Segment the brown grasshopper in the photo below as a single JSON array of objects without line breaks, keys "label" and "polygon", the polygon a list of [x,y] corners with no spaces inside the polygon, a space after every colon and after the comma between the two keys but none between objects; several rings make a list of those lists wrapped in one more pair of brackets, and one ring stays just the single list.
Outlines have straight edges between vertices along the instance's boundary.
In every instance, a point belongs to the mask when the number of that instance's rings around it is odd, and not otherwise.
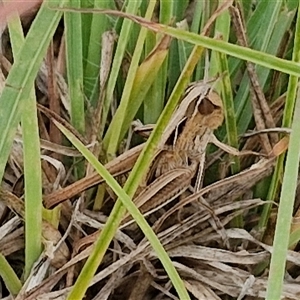
[{"label": "brown grasshopper", "polygon": [[[218,94],[212,90],[210,85],[201,81],[193,84],[187,89],[186,94],[166,129],[165,134],[168,138],[169,132],[174,131],[174,135],[173,144],[170,149],[163,151],[158,158],[158,165],[156,169],[156,177],[169,170],[184,167],[188,167],[192,168],[202,163],[205,156],[205,151],[208,143],[213,141],[212,137],[214,129],[218,128],[222,123],[224,119],[222,101]],[[166,143],[164,135],[161,143]],[[180,133],[180,126],[182,128]]]},{"label": "brown grasshopper", "polygon": [[140,208],[142,212],[147,212],[156,207],[167,203],[176,197],[189,187],[198,170],[195,190],[199,190],[201,184],[207,144],[214,141],[213,135],[213,131],[222,124],[224,118],[223,111],[222,101],[219,95],[213,91],[210,84],[200,81],[189,86],[183,99],[173,115],[170,122],[165,130],[159,145],[159,150],[146,180],[146,186],[133,202]]}]

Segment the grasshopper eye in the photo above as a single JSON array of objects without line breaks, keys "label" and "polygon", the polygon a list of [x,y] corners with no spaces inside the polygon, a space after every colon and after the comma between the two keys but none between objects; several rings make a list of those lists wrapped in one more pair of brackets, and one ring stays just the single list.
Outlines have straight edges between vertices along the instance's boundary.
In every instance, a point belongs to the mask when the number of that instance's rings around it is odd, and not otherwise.
[{"label": "grasshopper eye", "polygon": [[203,98],[199,104],[198,106],[198,110],[200,114],[204,115],[208,115],[212,113],[217,107],[207,98]]}]

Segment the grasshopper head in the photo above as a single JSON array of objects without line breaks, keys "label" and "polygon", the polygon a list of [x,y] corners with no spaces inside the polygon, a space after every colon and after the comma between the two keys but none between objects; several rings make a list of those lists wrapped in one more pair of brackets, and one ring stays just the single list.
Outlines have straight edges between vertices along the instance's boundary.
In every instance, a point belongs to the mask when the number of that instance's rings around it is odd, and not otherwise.
[{"label": "grasshopper head", "polygon": [[198,111],[201,115],[207,119],[206,121],[211,129],[215,129],[219,127],[223,122],[224,118],[222,100],[218,94],[214,91],[210,89],[210,92],[202,98],[198,105]]}]

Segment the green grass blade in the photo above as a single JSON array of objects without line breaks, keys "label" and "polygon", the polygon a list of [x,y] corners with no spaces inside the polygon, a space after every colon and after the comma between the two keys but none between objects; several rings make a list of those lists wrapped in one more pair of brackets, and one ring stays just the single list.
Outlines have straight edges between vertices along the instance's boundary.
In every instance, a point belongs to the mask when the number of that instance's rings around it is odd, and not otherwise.
[{"label": "green grass blade", "polygon": [[[132,22],[129,20],[124,20],[122,26],[117,45],[110,74],[107,85],[107,90],[106,97],[103,108],[103,116],[102,125],[103,129],[105,124],[111,101],[112,101],[116,83],[120,68],[129,39],[130,35],[132,31]],[[140,6],[141,0],[135,1],[129,1],[125,11],[129,13],[135,14]]]},{"label": "green grass blade", "polygon": [[159,71],[165,60],[168,53],[169,41],[169,37],[165,36],[156,46],[153,50],[153,52],[149,54],[141,64],[137,70],[132,88],[130,95],[130,105],[127,106],[126,114],[120,131],[121,133],[121,138],[123,138],[128,130],[130,126],[132,121],[143,101],[144,101],[144,108],[148,104],[148,109],[150,109],[151,104],[147,103],[145,103],[147,94]]},{"label": "green grass blade", "polygon": [[[62,14],[60,11],[54,11],[47,8],[47,3],[44,1],[27,35],[23,46],[20,50],[18,58],[15,62],[7,78],[0,100],[0,113],[1,111],[0,126],[1,137],[0,144],[0,178],[2,178],[11,147],[17,125],[20,121],[21,114],[24,103],[29,96],[37,73],[42,60]],[[61,6],[64,1],[60,1],[57,5]]]},{"label": "green grass blade", "polygon": [[[262,51],[266,51],[268,45],[272,34],[274,30],[276,22],[277,22],[280,10],[282,8],[283,0],[278,1],[274,2],[273,3],[267,0],[265,0],[261,2],[266,2],[268,5],[266,12],[260,13],[261,24],[265,25],[259,27],[261,28],[257,31],[252,31],[256,33],[255,36],[255,41],[253,45],[253,48]],[[268,20],[268,22],[264,22],[264,20]],[[261,18],[263,16],[265,19]]]},{"label": "green grass blade", "polygon": [[[25,185],[25,268],[24,277],[27,278],[35,261],[37,260],[42,250],[42,180],[40,154],[40,144],[38,126],[34,86],[32,83],[32,89],[24,107],[21,119],[22,126],[23,146],[24,173]],[[18,16],[11,18],[8,24],[12,49],[15,60],[17,60],[18,53],[24,42],[23,32],[20,20]]]},{"label": "green grass blade", "polygon": [[[108,156],[114,156],[118,148],[119,142],[124,136],[123,132],[127,130],[128,126],[125,122],[127,111],[130,108],[136,108],[135,111],[137,111],[141,104],[135,100],[141,101],[144,99],[137,98],[132,94],[132,90],[136,91],[143,86],[134,86],[135,81],[137,73],[139,61],[142,53],[145,40],[146,39],[147,31],[145,28],[142,28],[139,35],[128,73],[123,91],[121,100],[116,113],[108,129],[103,142],[104,149],[106,149]],[[155,6],[156,1],[150,1],[146,12],[145,19],[151,19]]]},{"label": "green grass blade", "polygon": [[[236,116],[234,108],[234,103],[233,94],[231,86],[230,74],[229,69],[227,56],[222,53],[213,51],[212,53],[210,65],[210,76],[213,77],[219,74],[221,76],[220,80],[217,84],[217,87],[221,85],[222,99],[223,99],[225,123],[227,136],[228,144],[233,147],[238,148],[238,144],[237,123]],[[230,32],[230,22],[231,24],[230,16],[228,11],[224,11],[218,18],[215,25],[215,37],[219,38],[221,37],[223,41],[228,41]],[[231,167],[232,174],[239,172],[239,157],[232,157],[233,163]],[[219,8],[225,1],[223,0],[219,2]]]},{"label": "green grass blade", "polygon": [[21,121],[22,125],[22,130],[24,153],[24,168],[25,190],[25,279],[28,276],[34,263],[38,258],[42,250],[42,174],[41,169],[40,146],[36,105],[34,93],[32,93],[28,99],[26,107],[24,107]]},{"label": "green grass blade", "polygon": [[[82,35],[82,41],[83,49],[82,47],[83,57],[83,64],[85,67],[87,62],[85,59],[88,55],[89,47],[89,43],[91,31],[93,14],[84,14],[86,15],[81,15]],[[83,8],[93,8],[94,6],[94,0],[88,0],[90,1],[82,0],[81,1],[80,6]],[[99,2],[99,0],[96,1]],[[78,3],[77,6],[78,8]]]},{"label": "green grass blade", "polygon": [[[85,27],[90,25],[90,35],[88,39],[88,47],[87,56],[84,57],[85,61],[84,66],[84,86],[85,94],[89,100],[92,93],[98,85],[100,64],[101,58],[101,38],[103,33],[110,28],[110,23],[109,16],[103,15],[92,14],[91,24],[82,23],[83,29],[83,34],[85,31]],[[107,8],[114,9],[114,2],[112,1],[94,0],[94,8]]]},{"label": "green grass blade", "polygon": [[[57,125],[70,141],[85,157],[93,166],[119,198],[128,210],[144,233],[157,254],[176,289],[181,299],[189,299],[189,297],[182,281],[173,265],[171,260],[153,231],[138,209],[134,204],[130,198],[113,177],[91,152],[89,152],[81,142],[69,131],[57,122]],[[95,244],[92,252],[82,270],[71,292],[68,297],[68,299],[82,299],[88,286],[96,271],[114,234],[117,229],[119,224],[116,220],[115,215],[111,213],[104,228],[100,234],[105,237],[103,241],[99,239]]]},{"label": "green grass blade", "polygon": [[19,291],[20,291],[22,287],[22,283],[21,282],[3,255],[0,252],[0,275],[2,278],[7,288],[12,295],[17,295]]},{"label": "green grass blade", "polygon": [[[300,64],[287,60],[275,57],[275,56],[262,52],[243,47],[237,45],[214,39],[171,27],[170,26],[160,25],[159,30],[155,25],[155,29],[170,35],[178,39],[181,39],[194,44],[200,46],[224,53],[225,54],[230,55],[243,60],[247,60],[256,64],[282,72],[293,75],[298,76],[300,75]],[[149,26],[148,24],[144,26]]]},{"label": "green grass blade", "polygon": [[160,22],[164,24],[168,24],[170,22],[173,15],[174,5],[175,5],[177,1],[173,0],[168,0],[170,1],[161,1],[160,6],[160,13],[159,18]]},{"label": "green grass blade", "polygon": [[297,99],[290,138],[289,148],[286,161],[279,206],[273,246],[267,290],[267,300],[280,299],[282,290],[286,261],[287,250],[289,245],[290,229],[292,218],[293,207],[297,185],[298,170],[300,155],[300,134],[299,136],[300,128],[300,91],[298,91]]},{"label": "green grass blade", "polygon": [[[79,13],[64,12],[65,28],[66,56],[68,86],[71,108],[70,114],[71,118],[71,122],[74,127],[79,133],[84,134],[85,132],[85,122],[84,99],[83,74],[83,52],[82,22],[82,15]],[[76,178],[83,178],[85,171],[85,167],[83,163],[75,163],[75,167],[74,171]],[[80,8],[81,2],[80,0],[68,0],[68,5],[73,7]],[[79,161],[75,159],[74,162]]]},{"label": "green grass blade", "polygon": [[[85,130],[84,107],[83,84],[82,42],[81,13],[73,13],[65,12],[64,17],[65,21],[66,41],[66,53],[67,69],[68,81],[69,93],[71,101],[71,121],[73,126],[82,134],[83,134]],[[80,8],[80,0],[69,0],[68,5]]]},{"label": "green grass blade", "polygon": [[194,12],[195,14],[193,18],[191,26],[191,30],[190,31],[195,33],[199,33],[202,31],[201,27],[202,13],[205,5],[203,1],[197,1],[195,5],[195,10]]},{"label": "green grass blade", "polygon": [[[151,124],[156,123],[163,109],[164,105],[166,90],[167,82],[168,78],[167,78],[169,63],[167,58],[163,63],[161,68],[159,69],[158,74],[154,77],[156,78],[146,96],[143,103],[143,120],[144,124]],[[160,1],[160,13],[159,17],[160,23],[166,24],[170,24],[173,16],[174,0],[169,1]],[[149,50],[154,48],[155,44],[155,36],[156,36],[156,42],[158,42],[160,38],[160,35],[155,35],[151,32],[149,32],[148,36],[152,37],[152,43],[150,43],[152,47],[149,47]]]},{"label": "green grass blade", "polygon": [[[161,93],[161,86],[162,84],[164,89],[165,85],[164,78],[159,78],[160,69],[155,77],[155,79],[149,88],[148,92],[144,98],[142,105],[140,109],[142,108],[142,113],[138,114],[137,117],[142,120],[143,124],[154,124],[157,120],[163,108],[162,103],[164,97]],[[156,35],[152,32],[148,31],[146,36],[144,50],[145,54],[150,54],[151,50],[155,48],[156,44]],[[161,79],[161,82],[158,82],[158,79]]]},{"label": "green grass blade", "polygon": [[[224,108],[224,112],[226,129],[228,144],[234,148],[238,148],[238,135],[237,130],[236,117],[234,107],[233,95],[231,87],[231,82],[230,80],[228,67],[227,58],[224,54],[219,53],[218,60],[220,64],[220,69],[222,76],[222,95]],[[232,157],[233,163],[231,167],[232,174],[238,173],[240,170],[239,158],[235,156],[236,157]]]},{"label": "green grass blade", "polygon": [[[255,10],[249,14],[249,18],[246,18],[248,14],[247,11],[244,11],[245,15],[245,19],[247,34],[248,43],[250,48],[253,48],[253,44],[258,40],[261,40],[263,36],[268,25],[265,21],[267,18],[266,16],[270,17],[272,13],[271,9],[273,4],[269,1],[262,0],[258,3]],[[230,59],[229,62],[230,69],[232,70],[232,74],[234,77],[241,67],[241,61],[234,59]],[[260,50],[260,46],[257,42],[256,50]],[[250,9],[252,8],[247,8]]]},{"label": "green grass blade", "polygon": [[182,0],[180,1],[176,1],[175,5],[174,6],[174,13],[176,17],[176,21],[178,21],[182,20],[189,1],[187,0]]},{"label": "green grass blade", "polygon": [[[224,41],[228,41],[230,32],[230,22],[231,24],[230,16],[228,11],[224,11],[217,19],[215,23],[215,30],[214,35],[215,37]],[[217,52],[212,51],[209,68],[209,77],[213,77],[219,74],[221,77],[223,73],[220,73],[220,63],[219,58]],[[225,0],[219,1],[219,7],[222,6],[225,1],[223,1]],[[227,61],[226,64],[228,64]]]}]

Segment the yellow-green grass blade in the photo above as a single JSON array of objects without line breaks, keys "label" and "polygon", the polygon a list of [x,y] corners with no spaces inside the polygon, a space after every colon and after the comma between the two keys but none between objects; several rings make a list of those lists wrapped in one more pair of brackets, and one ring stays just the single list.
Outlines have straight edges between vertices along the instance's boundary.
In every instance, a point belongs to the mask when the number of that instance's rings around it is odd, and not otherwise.
[{"label": "yellow-green grass blade", "polygon": [[[21,119],[22,126],[23,148],[24,171],[25,187],[25,268],[24,277],[27,278],[35,261],[37,260],[42,250],[42,178],[41,169],[40,146],[38,123],[37,116],[36,101],[34,89],[34,85],[32,83],[32,89],[24,107]],[[17,15],[9,19],[8,26],[14,59],[17,60],[19,51],[24,43],[23,31],[19,17]]]},{"label": "yellow-green grass blade", "polygon": [[[143,87],[149,88],[150,84],[149,82],[140,84],[137,80],[139,80],[138,71],[139,67],[138,66],[140,58],[142,54],[143,48],[147,33],[147,29],[142,28],[139,35],[128,73],[123,91],[121,100],[116,113],[108,129],[104,139],[103,144],[104,148],[109,156],[114,156],[118,148],[120,140],[124,137],[124,129],[127,130],[128,129],[128,125],[126,121],[127,116],[127,112],[129,109],[135,111],[134,115],[130,118],[132,119],[140,106],[145,95],[145,92],[142,98],[138,93],[139,90],[145,90]],[[156,1],[151,0],[148,6],[145,17],[147,19],[151,19],[154,9]],[[136,95],[132,95],[134,90],[135,94]]]},{"label": "yellow-green grass blade", "polygon": [[[116,83],[120,68],[126,49],[127,44],[130,39],[130,34],[132,34],[132,22],[128,20],[123,20],[123,21],[116,48],[115,54],[111,68],[111,70],[107,85],[106,96],[105,101],[103,106],[102,123],[102,128],[104,128],[109,110],[110,105],[113,98],[113,94],[114,92]],[[128,1],[126,8],[126,12],[134,14],[136,13],[141,3],[141,0],[134,1]]]},{"label": "yellow-green grass blade", "polygon": [[120,218],[119,217],[121,211],[121,218],[126,207],[144,233],[145,235],[156,252],[171,280],[181,299],[190,299],[182,281],[179,276],[170,259],[157,237],[143,216],[123,189],[122,189],[114,178],[98,160],[73,134],[57,122],[57,125],[70,141],[85,157],[102,177],[119,198],[124,206],[118,213],[115,209],[110,215],[104,228],[101,233],[102,239],[98,239],[94,246],[94,248],[83,268],[71,292],[68,297],[68,299],[82,299],[88,286],[94,275],[118,227]]},{"label": "yellow-green grass blade", "polygon": [[[168,80],[168,70],[170,66],[168,61],[169,53],[158,72],[155,80],[152,85],[145,98],[143,108],[143,120],[144,124],[151,124],[156,123],[163,109],[165,102],[166,89]],[[160,1],[160,13],[159,17],[160,23],[167,24],[171,24],[173,16],[173,12],[174,6],[178,1],[171,0],[169,1]],[[156,42],[158,42],[161,37],[160,35],[156,35]],[[153,36],[153,32],[149,32],[149,35]]]}]

